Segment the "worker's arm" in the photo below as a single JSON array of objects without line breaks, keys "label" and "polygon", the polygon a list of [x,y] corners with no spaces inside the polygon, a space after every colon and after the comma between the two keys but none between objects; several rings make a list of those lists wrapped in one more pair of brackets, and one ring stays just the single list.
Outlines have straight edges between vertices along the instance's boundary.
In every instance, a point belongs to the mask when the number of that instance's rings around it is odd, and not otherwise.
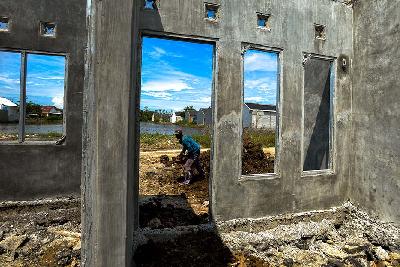
[{"label": "worker's arm", "polygon": [[180,154],[182,155],[186,155],[185,154],[187,150],[187,146],[185,140],[182,140],[182,150]]}]

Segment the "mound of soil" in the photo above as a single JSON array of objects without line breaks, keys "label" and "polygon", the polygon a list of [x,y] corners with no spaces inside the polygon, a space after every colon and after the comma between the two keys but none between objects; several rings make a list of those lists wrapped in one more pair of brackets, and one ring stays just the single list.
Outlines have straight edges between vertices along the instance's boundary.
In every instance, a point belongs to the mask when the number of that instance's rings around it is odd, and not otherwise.
[{"label": "mound of soil", "polygon": [[269,154],[264,153],[263,148],[262,150],[262,145],[251,141],[249,137],[245,136],[243,140],[242,168],[242,174],[253,174],[274,173],[274,157]]}]

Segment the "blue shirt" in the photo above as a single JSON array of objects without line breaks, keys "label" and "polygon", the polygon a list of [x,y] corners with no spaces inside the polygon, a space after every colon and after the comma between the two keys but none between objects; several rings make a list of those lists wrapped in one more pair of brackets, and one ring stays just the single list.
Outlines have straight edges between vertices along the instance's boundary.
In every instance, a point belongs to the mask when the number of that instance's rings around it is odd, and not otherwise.
[{"label": "blue shirt", "polygon": [[200,146],[197,142],[192,139],[192,137],[184,135],[182,139],[183,151],[184,152],[187,150],[189,154],[196,154],[200,153]]}]

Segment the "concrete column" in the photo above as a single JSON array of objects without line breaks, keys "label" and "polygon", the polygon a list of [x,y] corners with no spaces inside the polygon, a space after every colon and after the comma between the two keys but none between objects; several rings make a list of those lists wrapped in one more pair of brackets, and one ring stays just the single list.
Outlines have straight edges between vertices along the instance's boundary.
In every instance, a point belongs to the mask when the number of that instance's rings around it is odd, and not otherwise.
[{"label": "concrete column", "polygon": [[133,266],[132,248],[133,240],[133,232],[136,225],[137,215],[137,196],[134,196],[137,191],[137,185],[135,181],[136,165],[135,152],[135,106],[136,92],[134,84],[135,78],[137,32],[136,27],[136,1],[128,0],[88,0],[87,12],[88,30],[88,44],[86,58],[86,66],[84,96],[83,158],[82,193],[83,202],[82,209],[82,266]]}]

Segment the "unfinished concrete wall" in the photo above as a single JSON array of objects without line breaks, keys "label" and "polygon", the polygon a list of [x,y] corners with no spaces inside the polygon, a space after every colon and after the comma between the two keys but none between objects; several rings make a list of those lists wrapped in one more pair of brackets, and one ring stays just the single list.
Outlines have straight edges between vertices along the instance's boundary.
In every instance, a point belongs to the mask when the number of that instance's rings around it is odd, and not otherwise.
[{"label": "unfinished concrete wall", "polygon": [[[67,70],[65,98],[66,118],[66,141],[64,145],[57,146],[53,143],[49,144],[27,142],[23,144],[0,144],[0,200],[23,200],[49,196],[73,194],[79,195],[80,191],[82,135],[82,98],[84,71],[84,50],[86,42],[85,0],[72,0],[68,1],[56,0],[1,0],[0,5],[0,16],[8,16],[11,21],[11,32],[0,32],[0,48],[5,49],[67,54]],[[39,26],[40,22],[57,22],[57,38],[44,38],[39,35]]]},{"label": "unfinished concrete wall", "polygon": [[400,38],[400,0],[384,0],[382,1],[358,1],[354,8],[354,53],[353,100],[354,154],[355,160],[354,171],[355,175],[350,177],[352,183],[351,198],[378,214],[385,220],[400,222],[400,102],[400,83],[399,72],[400,52],[399,48]]},{"label": "unfinished concrete wall", "polygon": [[[189,40],[206,40],[216,45],[215,94],[213,101],[214,113],[214,141],[212,149],[213,164],[211,189],[212,193],[212,212],[215,219],[227,219],[243,217],[255,217],[290,212],[331,207],[345,200],[349,178],[351,153],[347,148],[351,143],[351,76],[340,68],[336,69],[335,86],[335,97],[333,169],[331,171],[302,173],[303,77],[303,54],[308,53],[337,58],[343,55],[352,58],[352,9],[340,2],[328,0],[292,0],[283,2],[279,0],[247,1],[240,0],[220,1],[206,1],[220,4],[218,22],[211,22],[204,19],[205,10],[204,1],[169,0],[171,1],[159,1],[158,10],[143,10],[141,0],[138,4],[141,9],[140,22],[140,33],[169,37],[187,38]],[[280,51],[281,71],[279,156],[277,164],[277,174],[269,176],[241,179],[242,101],[242,58],[243,48],[249,43]],[[257,12],[271,14],[270,31],[257,28]],[[315,40],[314,24],[326,25],[326,40]]]}]

